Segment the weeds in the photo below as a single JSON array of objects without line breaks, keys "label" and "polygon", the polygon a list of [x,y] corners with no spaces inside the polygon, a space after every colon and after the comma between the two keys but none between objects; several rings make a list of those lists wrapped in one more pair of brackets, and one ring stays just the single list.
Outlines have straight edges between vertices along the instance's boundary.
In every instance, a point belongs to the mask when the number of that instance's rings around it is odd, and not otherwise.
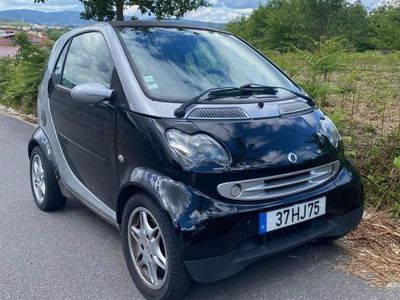
[{"label": "weeds", "polygon": [[390,209],[395,217],[400,218],[400,86],[400,52],[383,53],[379,52],[351,53],[340,50],[340,40],[322,42],[318,45],[316,53],[309,53],[302,51],[287,54],[267,53],[272,60],[276,61],[288,73],[310,94],[316,99],[318,104],[333,120],[344,138],[347,156],[355,161],[363,176],[366,193],[366,201],[377,209]]}]

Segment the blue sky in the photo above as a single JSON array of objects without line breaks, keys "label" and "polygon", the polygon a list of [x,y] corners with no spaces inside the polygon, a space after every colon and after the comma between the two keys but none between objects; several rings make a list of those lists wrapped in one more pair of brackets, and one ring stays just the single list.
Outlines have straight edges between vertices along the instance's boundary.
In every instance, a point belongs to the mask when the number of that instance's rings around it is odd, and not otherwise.
[{"label": "blue sky", "polygon": [[[233,18],[242,15],[249,15],[253,9],[258,6],[260,2],[264,3],[268,0],[209,0],[209,2],[213,6],[208,8],[202,8],[197,11],[188,13],[185,17],[188,18],[198,20],[214,22],[226,22]],[[49,0],[44,4],[34,4],[32,0],[0,0],[0,10],[13,9],[32,9],[46,11],[52,11],[69,10],[82,11],[82,4],[77,0]],[[375,6],[375,5],[382,0],[360,0],[366,7],[371,8]],[[140,15],[135,6],[127,9],[126,14],[140,16]]]}]

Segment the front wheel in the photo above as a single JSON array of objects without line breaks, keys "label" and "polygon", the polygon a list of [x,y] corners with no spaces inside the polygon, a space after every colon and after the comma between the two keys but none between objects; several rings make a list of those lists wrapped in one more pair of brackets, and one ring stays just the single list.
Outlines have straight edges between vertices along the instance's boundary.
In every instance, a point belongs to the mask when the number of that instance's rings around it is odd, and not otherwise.
[{"label": "front wheel", "polygon": [[148,299],[181,299],[189,292],[192,281],[184,265],[181,254],[177,245],[171,224],[165,213],[151,198],[144,194],[139,193],[131,197],[125,206],[122,217],[121,230],[124,254],[129,272],[136,286],[143,295]]}]

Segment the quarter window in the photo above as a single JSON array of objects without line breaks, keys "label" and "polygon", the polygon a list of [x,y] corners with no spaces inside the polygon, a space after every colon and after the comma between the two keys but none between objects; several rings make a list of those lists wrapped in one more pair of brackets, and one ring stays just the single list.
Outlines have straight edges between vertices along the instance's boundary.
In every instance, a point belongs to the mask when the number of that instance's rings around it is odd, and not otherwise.
[{"label": "quarter window", "polygon": [[63,65],[68,47],[68,43],[67,42],[64,46],[64,47],[61,54],[58,59],[54,72],[55,78],[55,83],[61,83],[61,77],[62,73]]},{"label": "quarter window", "polygon": [[61,84],[67,87],[72,88],[76,85],[90,82],[103,84],[105,87],[110,88],[112,73],[114,66],[111,55],[103,36],[97,32],[88,33],[82,34],[73,38],[67,55]]}]

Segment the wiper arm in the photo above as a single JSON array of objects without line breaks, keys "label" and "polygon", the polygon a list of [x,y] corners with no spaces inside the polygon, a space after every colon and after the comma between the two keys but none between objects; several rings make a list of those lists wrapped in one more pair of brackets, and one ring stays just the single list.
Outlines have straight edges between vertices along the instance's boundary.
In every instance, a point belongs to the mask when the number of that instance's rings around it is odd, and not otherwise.
[{"label": "wiper arm", "polygon": [[314,99],[307,95],[303,93],[295,91],[292,90],[284,87],[271,86],[267,86],[258,84],[245,84],[239,87],[242,89],[250,89],[254,91],[258,90],[262,91],[265,89],[282,89],[287,91],[301,98],[305,99],[310,106],[315,106],[315,102]]},{"label": "wiper arm", "polygon": [[282,87],[267,86],[255,84],[246,84],[239,87],[233,87],[213,88],[209,89],[194,97],[184,103],[175,110],[174,115],[177,117],[184,117],[187,108],[196,103],[206,95],[208,96],[203,100],[211,100],[222,97],[236,96],[249,95],[247,96],[253,95],[257,93],[270,94],[276,94],[276,89],[283,89],[288,91],[303,99],[307,100],[307,103],[312,106],[314,105],[314,100],[310,97],[302,93],[296,92],[286,88]]},{"label": "wiper arm", "polygon": [[203,96],[207,95],[207,97],[203,100],[210,100],[215,99],[221,97],[234,96],[252,94],[252,91],[248,89],[244,89],[233,87],[224,87],[222,88],[212,88],[207,90],[185,102],[175,110],[174,115],[177,117],[184,117],[187,108],[199,101]]}]

